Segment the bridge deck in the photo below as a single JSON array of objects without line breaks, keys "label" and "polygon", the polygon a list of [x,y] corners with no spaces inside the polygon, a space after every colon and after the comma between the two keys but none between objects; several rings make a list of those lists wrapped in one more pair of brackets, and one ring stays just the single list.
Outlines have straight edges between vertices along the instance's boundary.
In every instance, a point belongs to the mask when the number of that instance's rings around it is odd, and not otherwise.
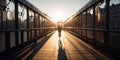
[{"label": "bridge deck", "polygon": [[55,32],[46,42],[40,50],[39,48],[39,50],[36,54],[32,59],[33,60],[109,60],[111,59],[107,57],[107,56],[100,53],[93,49],[92,47],[81,40],[67,32],[63,31],[62,32],[62,37],[60,38],[58,38],[58,32]]}]

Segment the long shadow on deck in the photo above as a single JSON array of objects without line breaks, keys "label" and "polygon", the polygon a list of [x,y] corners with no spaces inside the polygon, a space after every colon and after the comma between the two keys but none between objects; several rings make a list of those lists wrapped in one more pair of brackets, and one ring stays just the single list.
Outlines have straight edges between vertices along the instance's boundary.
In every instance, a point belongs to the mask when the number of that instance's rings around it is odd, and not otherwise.
[{"label": "long shadow on deck", "polygon": [[36,54],[43,46],[45,44],[52,34],[50,36],[46,36],[43,40],[36,45],[33,50],[25,60],[31,60]]},{"label": "long shadow on deck", "polygon": [[58,59],[56,60],[67,60],[67,58],[64,47],[62,46],[62,42],[59,38],[58,44],[59,48],[58,52],[59,50],[58,55]]}]

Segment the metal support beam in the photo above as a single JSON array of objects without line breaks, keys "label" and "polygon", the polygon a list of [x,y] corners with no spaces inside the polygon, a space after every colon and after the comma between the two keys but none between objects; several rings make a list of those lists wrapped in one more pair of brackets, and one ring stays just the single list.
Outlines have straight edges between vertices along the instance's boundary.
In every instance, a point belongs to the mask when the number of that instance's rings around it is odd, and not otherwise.
[{"label": "metal support beam", "polygon": [[[29,20],[29,8],[27,8],[27,22],[26,23],[27,29],[29,29],[29,23],[30,25]],[[29,35],[30,31],[30,30],[27,30],[27,40],[31,40],[29,39],[30,37],[30,33]]]},{"label": "metal support beam", "polygon": [[[82,21],[82,13],[81,15],[81,27],[82,28],[83,28]],[[83,30],[81,29],[81,35],[82,37],[83,35]]]},{"label": "metal support beam", "polygon": [[104,31],[104,43],[106,47],[109,47],[109,37],[110,39],[109,35],[109,31],[107,30],[109,30],[110,20],[110,11],[109,10],[110,0],[106,0],[106,18],[105,22],[106,24],[106,28],[105,26],[106,31]]},{"label": "metal support beam", "polygon": [[[85,28],[87,28],[87,11],[85,11]],[[85,29],[85,34],[87,40],[87,29]]]},{"label": "metal support beam", "polygon": [[37,20],[36,19],[37,16],[35,15],[38,14],[34,12],[34,39],[36,40],[37,35],[36,37],[37,34],[36,23]]},{"label": "metal support beam", "polygon": [[40,37],[41,35],[41,15],[39,15],[39,29],[40,27],[39,32]]},{"label": "metal support beam", "polygon": [[15,41],[16,47],[19,43],[18,39],[19,41],[19,33],[18,28],[19,30],[19,26],[18,13],[18,0],[15,0],[15,30],[16,28],[15,35]]},{"label": "metal support beam", "polygon": [[77,28],[77,32],[79,35],[79,31],[80,23],[79,19],[80,19],[78,14],[77,19],[78,24]]},{"label": "metal support beam", "polygon": [[93,44],[96,49],[96,44],[95,33],[95,6],[93,6],[93,30],[94,28],[93,33],[93,41],[94,43]]}]

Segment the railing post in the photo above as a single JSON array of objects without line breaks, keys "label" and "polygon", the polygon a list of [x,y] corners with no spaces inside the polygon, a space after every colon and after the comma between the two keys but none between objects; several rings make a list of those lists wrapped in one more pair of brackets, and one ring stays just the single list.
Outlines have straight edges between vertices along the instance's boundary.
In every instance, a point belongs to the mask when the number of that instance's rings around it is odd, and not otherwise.
[{"label": "railing post", "polygon": [[107,47],[109,47],[109,33],[108,29],[109,31],[110,19],[110,15],[109,8],[110,0],[106,0],[106,18],[105,23],[106,23],[105,27],[104,36],[104,45]]},{"label": "railing post", "polygon": [[39,29],[40,27],[39,32],[39,36],[41,36],[41,15],[39,15]]},{"label": "railing post", "polygon": [[27,8],[27,23],[26,21],[27,29],[28,29],[27,32],[27,40],[30,40],[30,36],[29,32],[30,34],[29,25],[29,8]]},{"label": "railing post", "polygon": [[3,20],[2,15],[2,9],[0,9],[0,14],[1,14],[0,18],[1,20],[0,21],[1,25],[0,23],[1,27],[0,25],[0,30],[3,30],[3,22],[2,18]]},{"label": "railing post", "polygon": [[80,28],[81,32],[81,36],[83,36],[83,32],[82,27],[83,29],[82,21],[82,17],[83,15],[81,13],[81,30]]},{"label": "railing post", "polygon": [[87,28],[86,30],[87,26],[87,11],[85,11],[85,30],[86,40],[87,38]]},{"label": "railing post", "polygon": [[42,37],[44,34],[44,21],[45,17],[43,17],[42,24]]},{"label": "railing post", "polygon": [[36,16],[37,18],[35,11],[34,14],[34,41],[36,44],[37,39],[36,36],[36,31],[37,33],[36,29],[37,31],[36,26]]},{"label": "railing post", "polygon": [[43,16],[41,16],[41,38],[43,34]]},{"label": "railing post", "polygon": [[38,26],[39,30],[38,28],[39,32],[38,36],[40,36],[40,13],[38,16]]},{"label": "railing post", "polygon": [[77,29],[77,33],[79,36],[79,15],[77,15],[77,24],[78,22]]},{"label": "railing post", "polygon": [[18,28],[19,30],[19,26],[18,13],[18,0],[15,0],[15,30],[16,28],[15,35],[15,41],[16,47],[19,43],[18,41],[19,39],[19,33]]},{"label": "railing post", "polygon": [[95,6],[93,6],[93,44],[96,49],[96,44],[95,33]]}]

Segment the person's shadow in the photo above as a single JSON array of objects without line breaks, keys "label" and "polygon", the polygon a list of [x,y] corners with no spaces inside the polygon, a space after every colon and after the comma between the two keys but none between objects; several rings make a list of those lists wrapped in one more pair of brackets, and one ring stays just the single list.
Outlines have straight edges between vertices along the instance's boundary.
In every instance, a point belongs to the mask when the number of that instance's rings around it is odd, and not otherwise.
[{"label": "person's shadow", "polygon": [[67,56],[66,55],[65,50],[62,45],[62,42],[59,38],[58,44],[59,48],[58,53],[58,60],[67,60]]}]

